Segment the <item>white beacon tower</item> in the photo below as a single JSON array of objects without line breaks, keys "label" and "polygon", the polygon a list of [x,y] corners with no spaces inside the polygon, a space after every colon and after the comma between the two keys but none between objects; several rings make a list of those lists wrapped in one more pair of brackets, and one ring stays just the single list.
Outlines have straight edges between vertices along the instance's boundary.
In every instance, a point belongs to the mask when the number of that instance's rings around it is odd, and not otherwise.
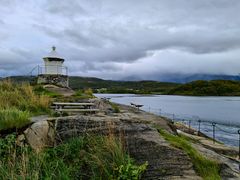
[{"label": "white beacon tower", "polygon": [[44,74],[61,75],[63,74],[63,70],[64,66],[63,67],[64,58],[60,57],[56,51],[56,47],[54,45],[52,48],[52,51],[48,54],[49,55],[43,58],[44,62],[45,70]]},{"label": "white beacon tower", "polygon": [[43,66],[39,66],[38,73],[38,84],[52,84],[64,87],[68,87],[68,71],[67,67],[63,65],[64,61],[65,61],[64,58],[59,55],[58,54],[54,45],[52,48],[52,50],[47,56],[43,58],[44,62],[44,64]]}]

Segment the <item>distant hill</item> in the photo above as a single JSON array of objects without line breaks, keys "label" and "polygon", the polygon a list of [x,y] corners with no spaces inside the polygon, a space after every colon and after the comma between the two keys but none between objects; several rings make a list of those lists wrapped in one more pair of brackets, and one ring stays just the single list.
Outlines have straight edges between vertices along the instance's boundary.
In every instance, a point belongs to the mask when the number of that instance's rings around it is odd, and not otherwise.
[{"label": "distant hill", "polygon": [[[189,83],[183,84],[165,82],[149,81],[121,81],[105,80],[93,77],[88,77],[70,76],[69,79],[69,84],[71,88],[75,90],[82,89],[91,88],[94,92],[105,93],[122,93],[145,94],[161,94],[182,95],[205,96],[240,96],[240,81],[226,80],[214,80],[206,81],[202,80],[194,81]],[[12,81],[20,83],[23,82],[27,82],[36,83],[36,77],[24,76],[13,76],[9,77]],[[220,77],[219,75],[215,77]]]},{"label": "distant hill", "polygon": [[[213,80],[240,80],[240,76],[228,75],[220,75],[202,74],[188,74],[172,73],[169,73],[165,74],[161,74],[148,77],[146,78],[151,79],[157,81],[165,82],[182,83],[186,83],[198,80],[208,80],[206,81]],[[145,78],[141,77],[133,76],[128,76],[123,79],[123,81],[131,81],[142,80]]]},{"label": "distant hill", "polygon": [[239,81],[225,80],[215,80],[207,81],[199,80],[193,82],[178,86],[179,87],[174,88],[167,93],[167,94],[172,95],[182,95],[201,96],[240,96],[240,83]]},{"label": "distant hill", "polygon": [[[106,93],[130,93],[141,94],[160,93],[158,94],[166,93],[171,89],[176,87],[180,84],[174,83],[163,82],[151,81],[119,81],[105,80],[93,77],[86,77],[73,76],[69,77],[69,86],[74,90],[90,88],[95,92]],[[26,76],[13,76],[8,78],[15,82],[19,83],[26,82],[31,82],[35,83],[36,81],[36,77]],[[2,78],[5,79],[7,78]]]},{"label": "distant hill", "polygon": [[171,89],[179,85],[175,83],[162,82],[152,81],[119,81],[105,80],[97,78],[88,77],[84,77],[72,76],[74,77],[70,77],[70,79],[69,83],[71,88],[75,89],[92,88],[95,92],[110,93],[135,93],[146,94],[155,92],[156,93],[165,93],[167,92]]}]

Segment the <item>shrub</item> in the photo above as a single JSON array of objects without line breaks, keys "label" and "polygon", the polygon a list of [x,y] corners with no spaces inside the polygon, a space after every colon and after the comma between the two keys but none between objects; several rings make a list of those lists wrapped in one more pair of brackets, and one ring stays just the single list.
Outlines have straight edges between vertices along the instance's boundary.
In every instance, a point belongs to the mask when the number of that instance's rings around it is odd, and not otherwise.
[{"label": "shrub", "polygon": [[15,108],[12,108],[8,109],[0,110],[0,130],[8,129],[13,128],[20,128],[30,123],[29,116],[30,116],[28,111],[22,111],[18,110]]}]

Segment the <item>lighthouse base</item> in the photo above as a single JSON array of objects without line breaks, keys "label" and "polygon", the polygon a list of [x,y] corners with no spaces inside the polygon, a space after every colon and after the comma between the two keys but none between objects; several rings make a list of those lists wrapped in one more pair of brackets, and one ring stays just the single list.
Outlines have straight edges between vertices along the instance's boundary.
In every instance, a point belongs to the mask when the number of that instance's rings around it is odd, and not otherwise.
[{"label": "lighthouse base", "polygon": [[49,74],[42,74],[38,75],[38,78],[37,83],[40,84],[49,84],[56,85],[62,87],[69,87],[69,80],[68,76],[64,75],[55,74],[57,75]]}]

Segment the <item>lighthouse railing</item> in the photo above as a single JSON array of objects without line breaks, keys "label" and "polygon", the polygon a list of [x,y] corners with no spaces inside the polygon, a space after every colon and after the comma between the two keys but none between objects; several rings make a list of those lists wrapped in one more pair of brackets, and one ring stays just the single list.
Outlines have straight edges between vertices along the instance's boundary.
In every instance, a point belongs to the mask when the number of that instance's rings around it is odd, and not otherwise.
[{"label": "lighthouse railing", "polygon": [[66,75],[67,77],[68,73],[68,68],[65,66],[50,65],[46,65],[44,66],[38,66],[38,75],[44,74],[55,75]]}]

